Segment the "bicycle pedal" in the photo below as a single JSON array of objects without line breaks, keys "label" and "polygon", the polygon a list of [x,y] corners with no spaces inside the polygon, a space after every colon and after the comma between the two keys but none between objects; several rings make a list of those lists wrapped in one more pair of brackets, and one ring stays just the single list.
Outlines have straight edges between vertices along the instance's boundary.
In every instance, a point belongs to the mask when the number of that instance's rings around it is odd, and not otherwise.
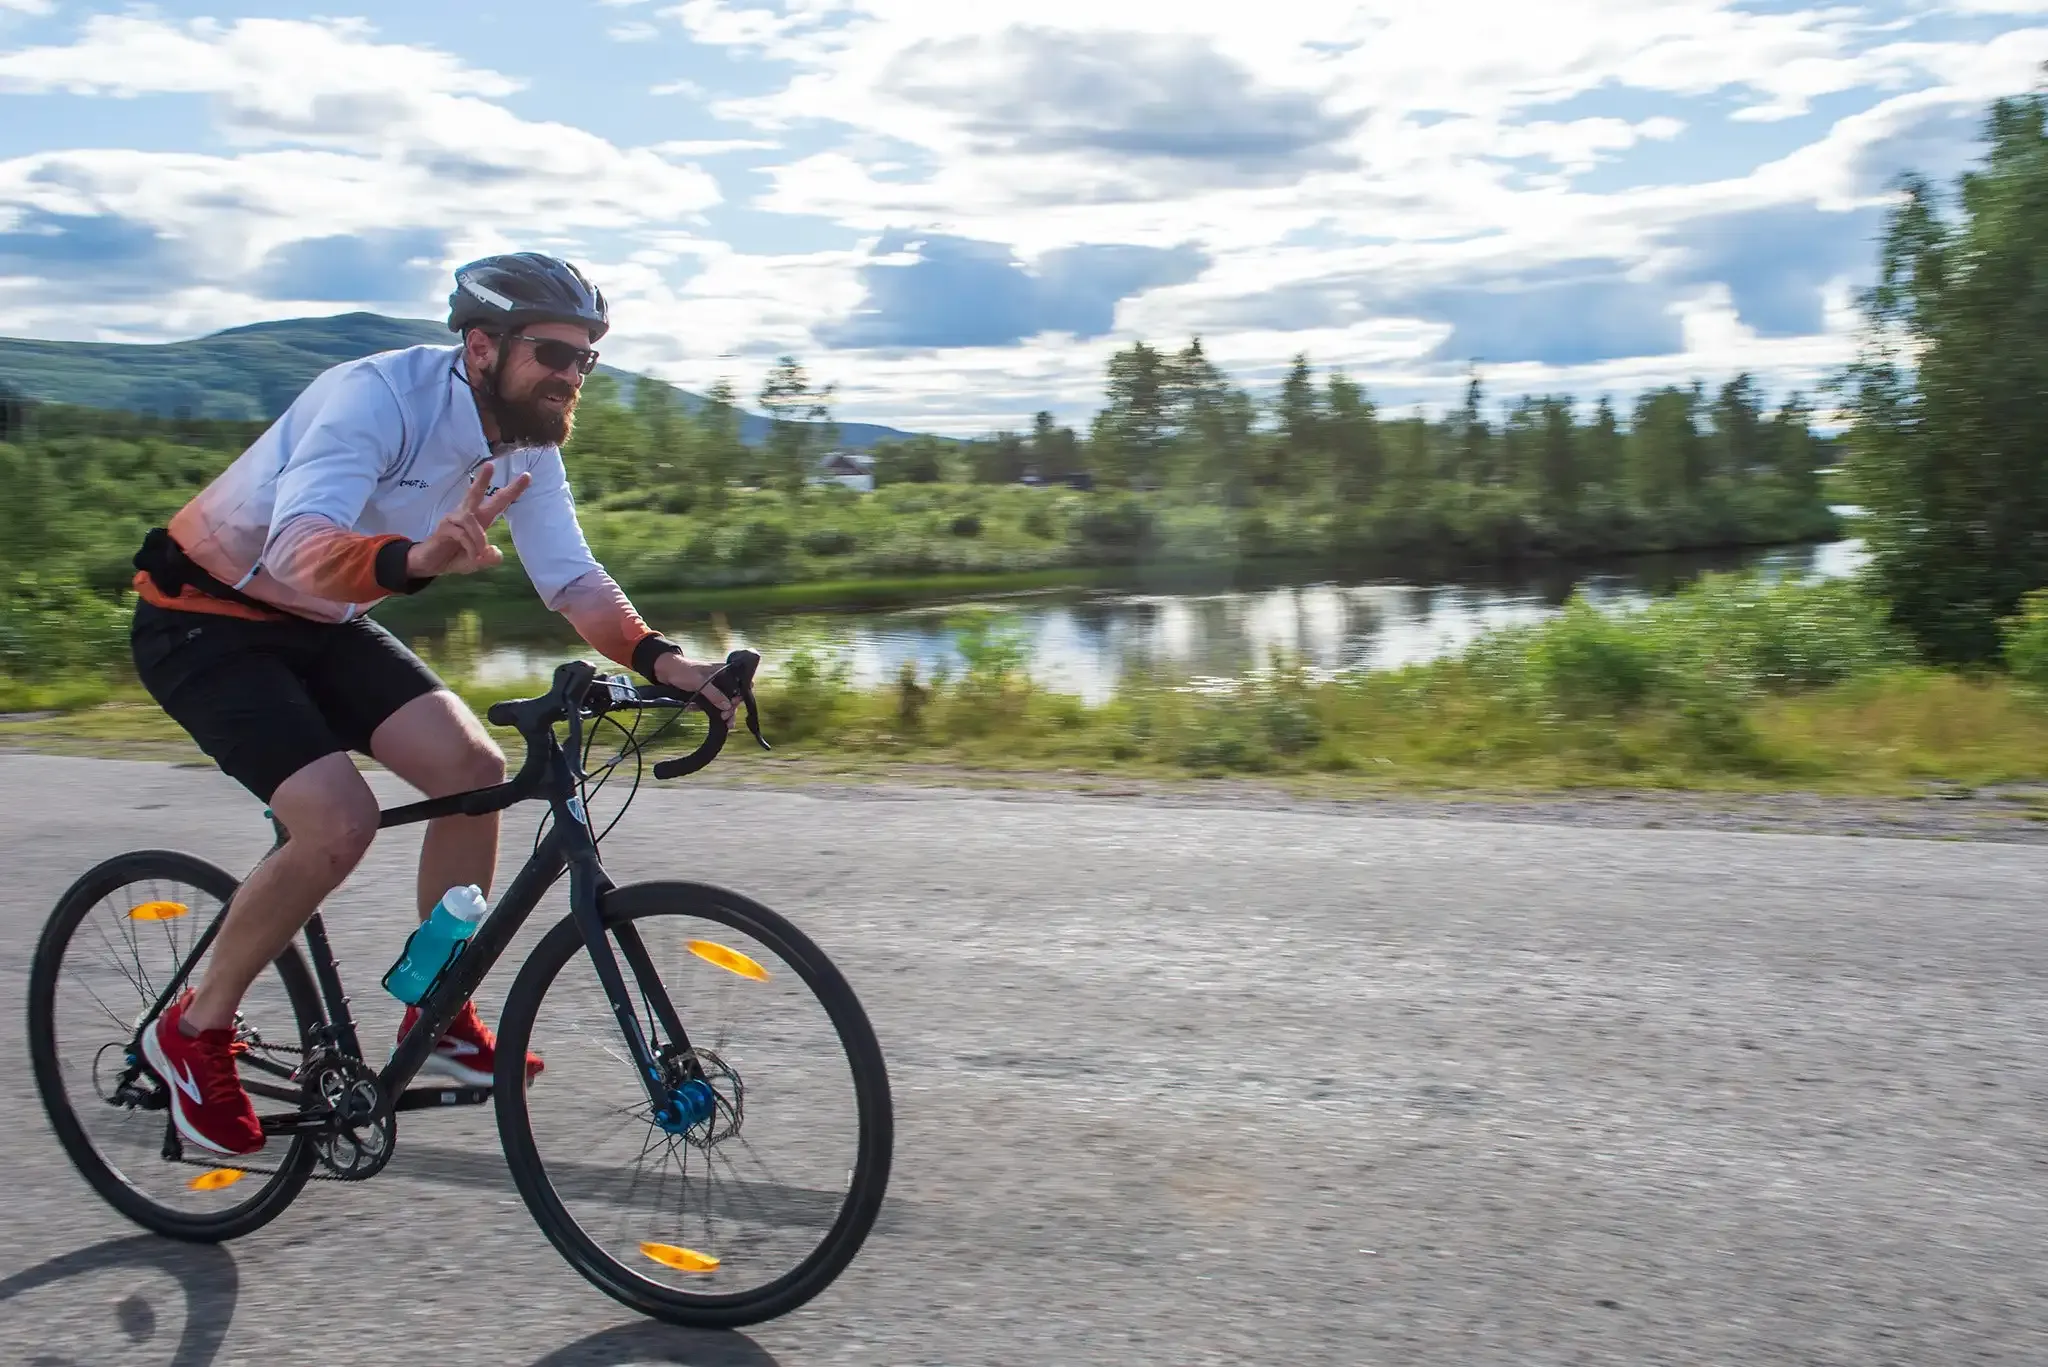
[{"label": "bicycle pedal", "polygon": [[442,1086],[428,1085],[408,1088],[401,1092],[394,1110],[404,1111],[487,1104],[490,1100],[494,1089],[490,1086],[476,1086],[458,1085]]}]

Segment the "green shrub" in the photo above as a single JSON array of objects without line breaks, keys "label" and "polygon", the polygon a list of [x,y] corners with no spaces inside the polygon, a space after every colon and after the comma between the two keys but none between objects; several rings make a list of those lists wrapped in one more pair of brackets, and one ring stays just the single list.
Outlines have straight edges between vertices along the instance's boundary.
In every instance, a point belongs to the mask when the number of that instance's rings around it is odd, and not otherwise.
[{"label": "green shrub", "polygon": [[2004,658],[2015,680],[2039,696],[2048,697],[2048,589],[2038,589],[2024,595],[2020,600],[2018,613],[2000,622]]},{"label": "green shrub", "polygon": [[116,601],[90,593],[73,581],[22,571],[4,581],[4,593],[0,593],[0,675],[22,682],[51,681],[67,673],[82,672],[95,676],[124,675],[133,671],[128,639],[133,610],[131,599]]},{"label": "green shrub", "polygon": [[899,668],[895,690],[895,717],[898,731],[903,734],[915,734],[922,729],[924,715],[930,701],[932,690],[919,682],[917,661],[906,659]]},{"label": "green shrub", "polygon": [[1657,641],[1639,622],[1602,612],[1580,593],[1575,593],[1561,614],[1536,631],[1524,661],[1529,682],[1556,714],[1576,719],[1623,714],[1640,706],[1657,687],[1661,666]]},{"label": "green shrub", "polygon": [[819,557],[839,556],[849,554],[858,548],[859,542],[855,534],[842,528],[833,527],[814,530],[806,533],[801,540],[801,547],[806,554]]},{"label": "green shrub", "polygon": [[962,658],[964,672],[952,690],[954,705],[949,712],[956,735],[982,735],[1001,719],[1020,714],[1031,690],[1025,670],[1032,649],[1028,632],[1014,619],[989,609],[977,609],[948,619],[955,632],[954,647]]},{"label": "green shrub", "polygon": [[1155,540],[1155,520],[1149,509],[1135,496],[1097,497],[1074,522],[1072,534],[1080,549],[1097,553],[1136,554],[1147,550]]},{"label": "green shrub", "polygon": [[1181,765],[1199,772],[1224,770],[1254,772],[1272,768],[1272,757],[1261,734],[1261,722],[1255,713],[1235,697],[1205,698],[1187,717],[1172,758]]},{"label": "green shrub", "polygon": [[851,701],[850,664],[842,655],[829,649],[807,645],[786,656],[775,669],[774,715],[778,738],[793,742],[833,733],[836,721]]},{"label": "green shrub", "polygon": [[786,558],[793,542],[789,527],[780,521],[757,517],[743,523],[728,543],[724,558],[728,564],[741,568],[764,568],[780,565]]},{"label": "green shrub", "polygon": [[1258,719],[1266,744],[1277,754],[1294,756],[1315,748],[1324,738],[1324,725],[1316,703],[1314,687],[1300,661],[1278,661],[1272,670],[1240,691],[1244,704]]}]

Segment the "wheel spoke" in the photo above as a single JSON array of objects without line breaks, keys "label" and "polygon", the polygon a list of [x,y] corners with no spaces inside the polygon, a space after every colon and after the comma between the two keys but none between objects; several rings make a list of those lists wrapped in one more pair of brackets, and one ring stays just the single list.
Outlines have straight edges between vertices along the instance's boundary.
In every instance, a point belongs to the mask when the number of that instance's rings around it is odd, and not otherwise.
[{"label": "wheel spoke", "polygon": [[[872,1211],[887,1172],[887,1079],[863,1060],[876,1054],[856,1005],[812,990],[818,976],[780,947],[817,954],[787,923],[665,888],[639,888],[611,893],[608,915],[629,915],[656,973],[635,983],[634,1002],[645,1029],[657,1028],[653,1000],[663,993],[676,1003],[693,1052],[675,1059],[688,1088],[711,1088],[710,1116],[677,1135],[656,1122],[640,1076],[614,1037],[617,1026],[570,922],[545,938],[520,974],[504,1010],[500,1047],[538,1049],[564,1081],[505,1100],[507,1158],[521,1192],[579,1271],[630,1305],[679,1323],[734,1324],[790,1309],[826,1286],[865,1239],[867,1221],[841,1221],[850,1202]],[[681,1105],[703,1105],[701,1093],[677,1091]],[[578,1029],[599,1018],[612,1028]]]},{"label": "wheel spoke", "polygon": [[[140,1015],[184,970],[197,936],[176,922],[212,923],[204,909],[224,907],[236,884],[229,874],[186,855],[153,854],[118,855],[81,879],[56,907],[30,973],[30,1046],[38,1090],[66,1154],[107,1201],[149,1230],[179,1238],[224,1239],[260,1226],[287,1206],[307,1178],[309,1151],[302,1137],[275,1135],[247,1172],[260,1180],[193,1182],[195,1174],[218,1166],[188,1148],[183,1162],[165,1162],[160,1149],[169,1113],[135,1104],[155,1090],[115,1091],[130,1068],[125,1051]],[[260,1034],[301,1039],[318,1014],[318,999],[303,961],[295,947],[261,974],[244,999],[243,1016]],[[106,999],[117,974],[141,1004],[124,1013]],[[157,920],[160,932],[138,923]]]}]

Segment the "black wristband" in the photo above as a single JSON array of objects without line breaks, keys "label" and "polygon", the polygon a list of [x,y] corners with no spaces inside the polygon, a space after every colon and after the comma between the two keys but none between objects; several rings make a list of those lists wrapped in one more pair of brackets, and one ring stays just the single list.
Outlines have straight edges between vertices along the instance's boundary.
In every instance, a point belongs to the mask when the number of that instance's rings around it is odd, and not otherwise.
[{"label": "black wristband", "polygon": [[652,682],[661,683],[655,673],[656,664],[662,655],[672,653],[680,655],[682,648],[655,632],[648,632],[634,647],[631,659],[631,667]]},{"label": "black wristband", "polygon": [[410,594],[418,592],[433,581],[433,576],[421,577],[408,577],[406,565],[409,551],[415,543],[409,540],[397,539],[386,543],[378,549],[374,562],[374,577],[379,587],[396,594]]}]

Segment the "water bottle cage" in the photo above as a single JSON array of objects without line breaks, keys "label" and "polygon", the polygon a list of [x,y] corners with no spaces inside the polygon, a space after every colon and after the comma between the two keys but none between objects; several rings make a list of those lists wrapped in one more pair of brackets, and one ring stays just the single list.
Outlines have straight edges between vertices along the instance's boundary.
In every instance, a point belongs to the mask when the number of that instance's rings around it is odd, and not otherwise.
[{"label": "water bottle cage", "polygon": [[[409,1005],[417,1006],[429,999],[447,977],[451,969],[466,951],[473,936],[465,936],[456,940],[439,970]],[[399,995],[391,987],[392,977],[407,963],[414,940],[427,923],[423,921],[410,933],[400,954],[386,971],[380,981],[385,990],[395,997]]]}]

